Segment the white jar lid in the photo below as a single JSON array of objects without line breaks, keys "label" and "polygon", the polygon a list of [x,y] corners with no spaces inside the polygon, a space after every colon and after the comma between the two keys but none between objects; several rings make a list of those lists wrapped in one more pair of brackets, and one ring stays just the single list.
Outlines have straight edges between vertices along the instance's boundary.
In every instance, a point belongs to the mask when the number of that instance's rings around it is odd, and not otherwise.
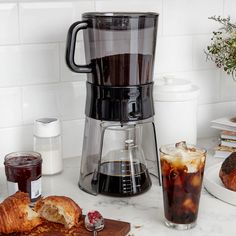
[{"label": "white jar lid", "polygon": [[154,100],[157,101],[185,101],[192,100],[197,98],[199,93],[199,88],[196,86],[191,84],[191,82],[186,80],[174,78],[173,76],[167,76],[162,79],[157,80],[157,84],[154,87]]},{"label": "white jar lid", "polygon": [[34,135],[38,137],[54,137],[60,135],[61,131],[60,120],[57,118],[42,118],[35,120],[34,125]]}]

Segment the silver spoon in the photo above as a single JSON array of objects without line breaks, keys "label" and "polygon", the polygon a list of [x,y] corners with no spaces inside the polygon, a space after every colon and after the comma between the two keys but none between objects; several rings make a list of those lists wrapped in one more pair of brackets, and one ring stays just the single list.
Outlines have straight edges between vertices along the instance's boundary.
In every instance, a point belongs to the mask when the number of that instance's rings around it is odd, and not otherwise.
[{"label": "silver spoon", "polygon": [[94,210],[95,211],[89,211],[85,217],[84,223],[87,230],[93,232],[93,236],[97,236],[97,232],[102,230],[104,227],[104,219],[100,213],[98,211]]}]

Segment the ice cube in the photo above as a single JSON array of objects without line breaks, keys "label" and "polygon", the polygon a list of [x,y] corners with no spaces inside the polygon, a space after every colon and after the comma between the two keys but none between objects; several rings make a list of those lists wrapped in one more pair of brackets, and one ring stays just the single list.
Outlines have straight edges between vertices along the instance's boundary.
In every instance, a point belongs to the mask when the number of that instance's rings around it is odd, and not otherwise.
[{"label": "ice cube", "polygon": [[201,175],[199,174],[197,174],[193,176],[191,180],[191,185],[194,187],[199,187],[201,184]]},{"label": "ice cube", "polygon": [[177,143],[176,142],[175,147],[182,150],[186,150],[187,152],[188,148],[186,142],[187,141],[182,141]]},{"label": "ice cube", "polygon": [[183,203],[183,208],[187,209],[194,213],[196,212],[197,208],[195,204],[191,198],[187,198]]}]

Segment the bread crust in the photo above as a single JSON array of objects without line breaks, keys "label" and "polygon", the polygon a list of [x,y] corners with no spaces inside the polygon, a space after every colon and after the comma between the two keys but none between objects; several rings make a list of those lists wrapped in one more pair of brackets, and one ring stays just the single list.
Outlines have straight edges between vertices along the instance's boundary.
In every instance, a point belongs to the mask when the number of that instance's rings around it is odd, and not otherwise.
[{"label": "bread crust", "polygon": [[226,188],[232,190],[232,191],[236,191],[236,167],[235,170],[230,173],[231,174],[226,174],[221,170],[220,169],[220,173],[219,175],[223,183]]},{"label": "bread crust", "polygon": [[228,157],[226,158],[222,164],[219,174],[219,176],[222,182],[226,188],[232,190],[232,191],[236,191],[236,152],[234,153],[233,153]]},{"label": "bread crust", "polygon": [[29,216],[29,212],[32,211],[29,207],[30,201],[29,194],[25,193],[19,191],[13,195],[10,196],[3,201],[0,205],[0,233],[4,233],[7,234],[17,232],[25,232],[30,231],[35,227],[41,224],[42,220],[38,217],[37,213],[33,213],[35,214],[33,217]]},{"label": "bread crust", "polygon": [[81,209],[71,198],[63,196],[49,196],[40,200],[36,203],[35,208],[36,212],[38,212],[41,217],[46,219],[46,220],[54,222],[61,223],[56,220],[51,220],[50,217],[51,216],[47,217],[48,213],[44,212],[49,208],[63,209],[63,214],[61,211],[61,216],[62,214],[65,219],[69,219],[64,223],[65,227],[70,228],[77,225],[79,222],[79,220],[82,215],[82,211]]}]

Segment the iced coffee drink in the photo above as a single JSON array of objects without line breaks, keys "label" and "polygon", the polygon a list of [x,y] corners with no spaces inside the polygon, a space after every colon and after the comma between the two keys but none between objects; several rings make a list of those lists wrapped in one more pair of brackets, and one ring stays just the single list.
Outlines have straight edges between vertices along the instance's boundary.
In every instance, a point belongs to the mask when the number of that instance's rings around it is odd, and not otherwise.
[{"label": "iced coffee drink", "polygon": [[178,229],[190,229],[196,225],[197,216],[202,184],[206,154],[206,150],[198,148],[192,145],[188,145],[184,142],[181,142],[174,145],[167,145],[160,148],[160,155],[162,176],[163,198],[164,204],[165,222],[167,226]]}]

